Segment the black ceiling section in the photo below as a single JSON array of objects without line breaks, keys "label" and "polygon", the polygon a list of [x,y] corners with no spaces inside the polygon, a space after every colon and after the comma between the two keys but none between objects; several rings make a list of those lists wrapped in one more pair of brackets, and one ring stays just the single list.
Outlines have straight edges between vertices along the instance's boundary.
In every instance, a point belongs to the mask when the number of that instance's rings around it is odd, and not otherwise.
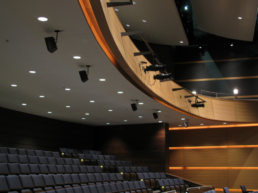
[{"label": "black ceiling section", "polygon": [[[254,86],[258,83],[258,29],[257,20],[255,30],[254,39],[252,42],[248,42],[229,39],[217,36],[198,30],[194,25],[194,18],[189,20],[189,14],[192,18],[191,6],[190,1],[184,0],[185,1],[175,0],[176,4],[186,32],[189,42],[189,46],[172,46],[166,45],[150,44],[155,53],[155,55],[162,63],[166,65],[166,71],[172,73],[174,80],[187,89],[200,91],[205,90],[212,92],[217,92],[217,95],[233,95],[231,91],[235,88],[239,88],[239,95],[245,96],[248,95],[258,95],[258,89]],[[145,45],[139,40],[132,39],[138,48],[142,51],[146,51]],[[190,13],[186,15],[184,7],[188,3]],[[152,56],[147,56],[147,58],[152,64],[156,64]],[[202,79],[204,80],[190,82],[184,81],[191,79]],[[226,80],[230,77],[234,77],[235,80]],[[208,79],[216,79],[212,81]],[[257,77],[249,77],[251,76],[257,76]],[[220,78],[217,81],[216,78]]]}]

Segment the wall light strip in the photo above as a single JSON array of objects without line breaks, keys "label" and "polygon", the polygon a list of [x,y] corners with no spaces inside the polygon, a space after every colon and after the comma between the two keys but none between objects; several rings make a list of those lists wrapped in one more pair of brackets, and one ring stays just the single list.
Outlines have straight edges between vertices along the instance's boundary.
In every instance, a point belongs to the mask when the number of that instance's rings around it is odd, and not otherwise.
[{"label": "wall light strip", "polygon": [[218,167],[220,166],[216,167],[209,167],[211,166],[205,167],[206,166],[202,167],[194,167],[183,166],[179,167],[169,167],[169,170],[258,170],[258,167]]},{"label": "wall light strip", "polygon": [[181,147],[169,147],[169,150],[188,150],[203,149],[227,149],[242,148],[258,148],[258,145],[223,145],[221,146],[197,146]]},{"label": "wall light strip", "polygon": [[[242,190],[240,189],[229,189],[230,192],[242,192]],[[223,188],[215,188],[215,191],[224,192]],[[257,189],[248,189],[248,191],[258,191]]]},{"label": "wall light strip", "polygon": [[218,125],[202,126],[198,126],[182,127],[171,127],[170,126],[169,131],[182,130],[194,130],[207,129],[224,128],[232,128],[249,127],[257,127],[258,125],[258,123],[248,123],[246,124],[240,124],[224,125]]}]

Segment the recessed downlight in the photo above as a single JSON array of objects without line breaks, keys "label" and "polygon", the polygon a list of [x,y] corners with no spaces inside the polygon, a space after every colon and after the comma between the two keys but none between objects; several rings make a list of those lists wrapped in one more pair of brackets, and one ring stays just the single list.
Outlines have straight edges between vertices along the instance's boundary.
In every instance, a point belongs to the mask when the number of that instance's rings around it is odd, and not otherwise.
[{"label": "recessed downlight", "polygon": [[178,125],[180,127],[183,125]]},{"label": "recessed downlight", "polygon": [[160,113],[163,111],[159,110],[156,112]]},{"label": "recessed downlight", "polygon": [[71,106],[70,105],[66,105],[66,108],[71,108]]},{"label": "recessed downlight", "polygon": [[203,124],[205,123],[200,123],[201,126],[205,125]]},{"label": "recessed downlight", "polygon": [[117,8],[113,9],[117,12],[119,12],[119,9]]},{"label": "recessed downlight", "polygon": [[236,87],[235,89],[234,87],[233,92],[234,95],[238,95],[239,91]]},{"label": "recessed downlight", "polygon": [[113,109],[108,109],[108,112],[113,112]]},{"label": "recessed downlight", "polygon": [[189,10],[189,6],[187,5],[185,5],[184,8],[185,11],[188,11]]},{"label": "recessed downlight", "polygon": [[128,120],[123,120],[124,122],[128,122]]},{"label": "recessed downlight", "polygon": [[90,116],[90,113],[86,112],[85,114],[86,116]]},{"label": "recessed downlight", "polygon": [[117,91],[117,94],[124,94],[124,92],[122,91]]},{"label": "recessed downlight", "polygon": [[73,59],[77,60],[81,59],[81,56],[73,56]]},{"label": "recessed downlight", "polygon": [[29,70],[29,73],[32,74],[36,74],[36,71],[34,70]]},{"label": "recessed downlight", "polygon": [[163,121],[159,120],[158,123],[163,123]]},{"label": "recessed downlight", "polygon": [[137,2],[133,1],[133,5],[136,5],[136,3]]},{"label": "recessed downlight", "polygon": [[47,22],[48,20],[48,18],[46,17],[41,16],[37,18],[39,20],[37,21],[43,22]]},{"label": "recessed downlight", "polygon": [[244,18],[242,16],[238,16],[238,20],[242,20]]},{"label": "recessed downlight", "polygon": [[71,91],[71,88],[65,88],[65,91]]},{"label": "recessed downlight", "polygon": [[18,87],[18,85],[16,84],[12,84],[9,86],[14,87]]},{"label": "recessed downlight", "polygon": [[234,47],[234,44],[232,43],[231,42],[230,47]]},{"label": "recessed downlight", "polygon": [[101,82],[105,82],[107,80],[104,78],[99,78],[100,83]]},{"label": "recessed downlight", "polygon": [[84,120],[87,118],[83,117],[80,119]]},{"label": "recessed downlight", "polygon": [[224,122],[223,124],[226,125],[228,123]]},{"label": "recessed downlight", "polygon": [[25,103],[20,104],[23,106],[27,106],[27,104]]},{"label": "recessed downlight", "polygon": [[181,118],[182,122],[183,121],[187,119],[184,117]]},{"label": "recessed downlight", "polygon": [[45,96],[43,95],[39,95],[39,98],[45,98]]},{"label": "recessed downlight", "polygon": [[126,27],[129,28],[130,26],[130,24],[126,24]]},{"label": "recessed downlight", "polygon": [[138,105],[144,105],[144,103],[142,102],[138,102]]},{"label": "recessed downlight", "polygon": [[52,112],[50,111],[46,112],[49,114],[52,114]]},{"label": "recessed downlight", "polygon": [[95,100],[91,100],[88,102],[92,103],[95,103]]},{"label": "recessed downlight", "polygon": [[140,118],[140,119],[144,117],[140,115],[137,117]]},{"label": "recessed downlight", "polygon": [[146,19],[142,19],[143,24],[144,23],[147,23],[147,20]]},{"label": "recessed downlight", "polygon": [[106,125],[110,125],[109,121],[108,123],[107,121]]},{"label": "recessed downlight", "polygon": [[180,39],[179,43],[182,44],[185,42],[181,40]]}]

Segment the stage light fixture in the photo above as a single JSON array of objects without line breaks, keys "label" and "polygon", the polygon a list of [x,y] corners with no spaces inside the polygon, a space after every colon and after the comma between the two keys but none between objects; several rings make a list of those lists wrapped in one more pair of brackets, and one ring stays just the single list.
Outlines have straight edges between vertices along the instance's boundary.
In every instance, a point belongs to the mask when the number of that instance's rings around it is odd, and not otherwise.
[{"label": "stage light fixture", "polygon": [[162,73],[160,74],[154,75],[154,80],[158,79],[159,80],[161,81],[170,80],[172,79],[172,74],[170,73]]},{"label": "stage light fixture", "polygon": [[201,107],[205,107],[205,104],[202,102],[198,102],[191,104],[191,106],[197,108]]},{"label": "stage light fixture", "polygon": [[120,6],[133,5],[134,4],[133,0],[129,0],[128,2],[107,2],[107,7],[113,7]]},{"label": "stage light fixture", "polygon": [[165,65],[160,64],[162,65],[156,64],[155,65],[151,65],[147,66],[144,70],[145,74],[147,71],[164,71],[165,69]]},{"label": "stage light fixture", "polygon": [[82,67],[86,68],[86,70],[80,70],[79,73],[80,78],[82,82],[84,82],[88,81],[88,78],[90,65],[79,65]]},{"label": "stage light fixture", "polygon": [[185,88],[173,88],[172,91],[176,91],[183,90]]},{"label": "stage light fixture", "polygon": [[58,33],[62,31],[60,30],[56,30],[54,31],[56,34],[56,38],[52,37],[47,37],[46,36],[45,41],[47,48],[47,49],[50,53],[54,53],[58,48],[57,47]]}]

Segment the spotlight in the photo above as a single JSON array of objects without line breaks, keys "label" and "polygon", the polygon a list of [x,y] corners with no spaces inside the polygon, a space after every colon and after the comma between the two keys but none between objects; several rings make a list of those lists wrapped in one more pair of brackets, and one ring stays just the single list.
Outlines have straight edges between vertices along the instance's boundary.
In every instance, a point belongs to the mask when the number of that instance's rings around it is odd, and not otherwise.
[{"label": "spotlight", "polygon": [[172,78],[172,74],[170,73],[163,73],[155,75],[154,76],[155,81],[157,79],[161,81],[169,80],[170,79],[171,80]]},{"label": "spotlight", "polygon": [[60,30],[56,30],[54,31],[56,34],[56,38],[52,37],[47,37],[46,36],[45,41],[47,48],[47,50],[51,53],[55,52],[57,49],[57,43],[58,37],[58,33],[62,31]]},{"label": "spotlight", "polygon": [[201,107],[205,107],[205,104],[202,102],[197,102],[193,104],[190,105],[193,107],[197,108]]},{"label": "spotlight", "polygon": [[173,88],[172,91],[176,91],[183,90],[185,88]]},{"label": "spotlight", "polygon": [[184,124],[185,127],[188,127],[189,126],[189,122],[185,121]]},{"label": "spotlight", "polygon": [[137,110],[137,107],[136,103],[132,103],[131,106],[132,110],[135,111]]},{"label": "spotlight", "polygon": [[158,119],[158,115],[155,111],[155,113],[153,113],[153,117],[154,119]]},{"label": "spotlight", "polygon": [[161,71],[165,70],[165,65],[164,65],[154,64],[156,65],[151,65],[146,67],[144,70],[145,74],[147,71]]},{"label": "spotlight", "polygon": [[80,78],[82,82],[86,82],[88,80],[88,76],[86,71],[84,70],[80,70],[82,71],[79,71]]}]

